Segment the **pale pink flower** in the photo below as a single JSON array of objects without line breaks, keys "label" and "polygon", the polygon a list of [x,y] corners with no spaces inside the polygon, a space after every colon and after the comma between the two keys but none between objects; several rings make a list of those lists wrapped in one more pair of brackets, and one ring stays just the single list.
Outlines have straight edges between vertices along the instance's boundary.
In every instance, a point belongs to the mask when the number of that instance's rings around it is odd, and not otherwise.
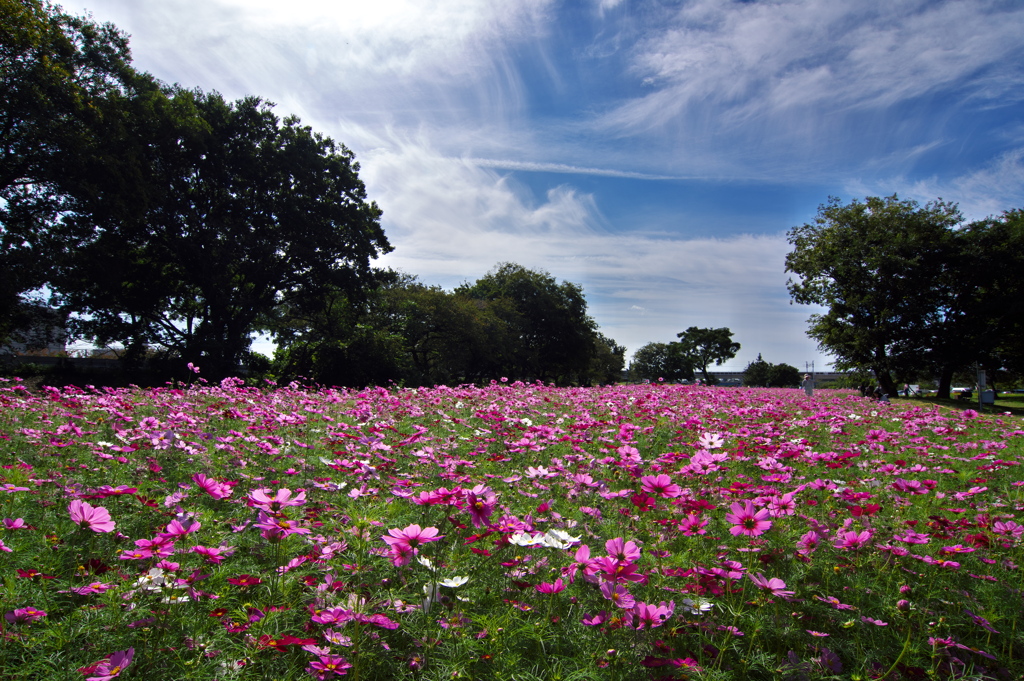
[{"label": "pale pink flower", "polygon": [[795,592],[786,589],[786,585],[784,581],[778,578],[767,578],[762,574],[753,575],[748,573],[748,577],[761,589],[768,590],[771,594],[785,598],[793,596]]},{"label": "pale pink flower", "polygon": [[434,527],[421,528],[418,524],[412,524],[403,529],[392,528],[388,530],[389,535],[382,536],[383,540],[390,546],[393,565],[400,566],[408,564],[412,556],[418,554],[418,546],[425,543],[439,540],[444,537],[438,535],[439,530]]},{"label": "pale pink flower", "polygon": [[306,495],[305,491],[299,491],[293,499],[291,489],[285,488],[281,488],[272,496],[269,495],[270,489],[262,488],[250,492],[247,498],[247,504],[251,507],[255,507],[268,512],[272,512],[277,511],[285,507],[303,505],[306,501]]},{"label": "pale pink flower", "polygon": [[73,500],[68,507],[71,520],[81,527],[88,528],[98,533],[112,532],[115,527],[115,522],[111,520],[109,512],[104,507],[94,507],[87,503],[79,500]]}]

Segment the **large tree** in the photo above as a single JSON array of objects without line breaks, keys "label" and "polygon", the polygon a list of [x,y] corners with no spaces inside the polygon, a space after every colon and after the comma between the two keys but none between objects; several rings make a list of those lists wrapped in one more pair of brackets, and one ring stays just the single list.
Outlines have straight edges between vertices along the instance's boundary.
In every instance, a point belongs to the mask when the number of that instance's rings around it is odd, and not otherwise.
[{"label": "large tree", "polygon": [[834,197],[821,206],[814,221],[789,230],[788,237],[793,249],[786,257],[786,270],[798,276],[787,283],[794,302],[822,306],[827,310],[811,315],[808,335],[818,341],[820,349],[835,356],[837,370],[870,369],[885,392],[895,394],[895,377],[905,380],[930,367],[942,313],[955,305],[958,267],[955,256],[957,249],[953,228],[962,220],[957,206],[940,200],[923,205],[893,196],[885,198],[873,197],[844,204]]},{"label": "large tree", "polygon": [[692,361],[684,355],[681,344],[674,342],[667,343],[651,342],[641,347],[634,354],[629,368],[631,380],[666,380],[675,381],[694,378]]},{"label": "large tree", "polygon": [[[322,299],[327,291],[340,291],[355,297],[370,279],[370,259],[391,249],[379,224],[380,210],[367,197],[350,150],[300,124],[297,118],[278,119],[269,104],[254,96],[230,103],[217,94],[173,88],[137,101],[125,121],[110,120],[110,143],[122,148],[126,162],[107,166],[98,190],[114,186],[114,201],[97,201],[64,221],[66,233],[81,234],[78,246],[65,253],[58,276],[52,283],[66,307],[82,314],[79,328],[99,342],[122,341],[134,348],[156,345],[207,368],[215,375],[231,372],[248,351],[252,332],[271,327],[270,316],[279,305]],[[125,202],[117,186],[139,186],[145,189],[135,202]]]},{"label": "large tree", "polygon": [[26,300],[25,294],[47,283],[53,252],[45,240],[53,223],[74,207],[77,197],[67,183],[79,161],[94,147],[106,100],[141,77],[131,68],[127,37],[113,26],[66,14],[57,7],[41,0],[0,0],[0,343],[14,328],[32,326],[40,315],[51,316],[45,305]]},{"label": "large tree", "polygon": [[581,286],[570,282],[559,283],[547,272],[531,270],[515,263],[503,263],[471,285],[467,284],[456,289],[456,293],[466,296],[494,309],[497,317],[503,321],[512,342],[495,355],[493,369],[510,378],[552,380],[562,383],[580,383],[586,381],[595,347],[596,322],[587,314],[587,305]]},{"label": "large tree", "polygon": [[689,358],[694,369],[700,369],[705,382],[711,382],[707,367],[712,363],[719,365],[734,357],[741,347],[739,343],[732,341],[732,332],[727,328],[706,328],[690,327],[685,331],[677,334],[682,353]]}]

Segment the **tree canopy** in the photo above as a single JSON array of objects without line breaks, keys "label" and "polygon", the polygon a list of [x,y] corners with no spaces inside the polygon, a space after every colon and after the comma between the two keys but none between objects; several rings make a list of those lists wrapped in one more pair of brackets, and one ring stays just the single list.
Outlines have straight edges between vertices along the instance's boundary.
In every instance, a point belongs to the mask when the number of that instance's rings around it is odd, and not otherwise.
[{"label": "tree canopy", "polygon": [[456,293],[477,301],[482,307],[490,308],[506,328],[508,344],[494,352],[491,370],[509,378],[577,383],[585,382],[596,347],[594,343],[597,325],[587,313],[587,305],[581,286],[570,282],[559,283],[547,272],[530,270],[516,263],[501,263],[473,284],[466,284],[456,289]]},{"label": "tree canopy", "polygon": [[1024,242],[1019,212],[961,227],[962,217],[956,205],[939,200],[922,205],[896,197],[872,197],[844,205],[834,197],[820,207],[815,221],[791,229],[788,235],[793,248],[786,258],[786,270],[796,275],[787,285],[794,302],[824,306],[827,311],[810,316],[808,335],[818,341],[820,349],[835,356],[838,370],[870,370],[884,391],[895,395],[896,381],[909,381],[921,374],[940,377],[940,393],[948,394],[952,372],[973,363],[1000,365],[997,355],[1014,356],[1017,345],[1010,331],[1019,318],[1019,265]]},{"label": "tree canopy", "polygon": [[684,354],[681,344],[676,342],[665,343],[651,342],[638,349],[634,354],[630,367],[630,375],[633,380],[647,380],[654,381],[661,380],[677,381],[694,378],[693,366],[689,358]]},{"label": "tree canopy", "polygon": [[680,350],[685,357],[689,359],[694,370],[699,369],[705,382],[710,382],[710,377],[708,373],[708,366],[712,363],[719,365],[734,357],[741,347],[739,343],[732,341],[732,332],[727,328],[707,328],[689,327],[687,330],[678,334]]},{"label": "tree canopy", "polygon": [[800,372],[796,367],[784,363],[774,364],[765,361],[759,352],[757,359],[747,365],[744,371],[743,382],[744,386],[763,387],[794,387],[801,382]]},{"label": "tree canopy", "polygon": [[[286,305],[280,318],[275,368],[282,376],[305,376],[326,384],[351,385],[394,382],[406,385],[427,385],[484,382],[502,377],[513,380],[546,380],[583,385],[614,382],[620,378],[626,349],[599,332],[587,314],[581,288],[571,283],[558,284],[550,275],[505,262],[477,281],[450,292],[420,283],[414,276],[390,271],[377,272],[377,284],[358,300],[337,291],[327,295],[328,306]],[[560,342],[569,348],[553,351]]]},{"label": "tree canopy", "polygon": [[136,207],[114,215],[109,208],[83,212],[68,219],[85,238],[62,263],[52,284],[64,305],[84,315],[77,328],[102,342],[129,338],[133,346],[155,345],[170,349],[183,358],[209,367],[213,373],[231,372],[247,351],[253,331],[268,327],[266,319],[277,306],[303,298],[318,299],[330,286],[354,294],[370,276],[370,260],[391,249],[379,224],[380,210],[367,199],[351,152],[291,117],[280,120],[269,104],[254,96],[229,104],[220,95],[171,88],[166,95],[179,103],[160,114],[183,109],[192,115],[164,122],[172,134],[150,136],[143,184],[151,191]]},{"label": "tree canopy", "polygon": [[65,184],[70,170],[95,142],[102,101],[140,77],[131,67],[127,37],[113,26],[66,14],[51,4],[37,0],[0,0],[0,343],[16,328],[24,328],[40,321],[39,312],[51,316],[39,300],[27,301],[23,294],[45,285],[52,254],[41,237],[62,212],[68,210],[76,198]]}]

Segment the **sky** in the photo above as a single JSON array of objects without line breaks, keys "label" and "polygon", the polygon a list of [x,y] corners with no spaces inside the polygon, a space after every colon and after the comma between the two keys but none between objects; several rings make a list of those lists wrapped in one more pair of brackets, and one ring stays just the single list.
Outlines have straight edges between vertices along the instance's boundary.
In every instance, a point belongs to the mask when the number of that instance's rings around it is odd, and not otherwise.
[{"label": "sky", "polygon": [[873,195],[957,202],[968,221],[1024,205],[1024,4],[1016,0],[771,0],[83,0],[62,0],[64,10],[114,24],[130,35],[135,66],[168,83],[220,93],[231,100],[255,94],[354,151],[369,197],[383,209],[382,225],[394,251],[376,261],[447,289],[478,279],[501,262],[513,262],[583,286],[590,311],[604,334],[633,351],[650,342],[669,342],[688,327],[729,327],[742,348],[722,369],[741,370],[760,353],[766,361],[828,371],[830,359],[805,334],[812,307],[792,305],[786,287],[787,230],[811,221],[830,195],[847,202]]}]

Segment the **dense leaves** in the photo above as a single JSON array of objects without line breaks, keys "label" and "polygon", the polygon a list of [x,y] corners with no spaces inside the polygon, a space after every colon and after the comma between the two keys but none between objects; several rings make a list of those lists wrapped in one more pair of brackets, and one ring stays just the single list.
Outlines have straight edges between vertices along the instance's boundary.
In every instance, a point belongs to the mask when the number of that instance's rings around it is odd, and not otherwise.
[{"label": "dense leaves", "polygon": [[268,104],[255,97],[229,103],[217,94],[175,91],[170,94],[191,104],[200,124],[193,121],[177,134],[150,143],[147,185],[164,187],[138,213],[95,220],[95,212],[78,218],[88,224],[90,237],[54,283],[66,306],[87,316],[79,327],[102,343],[129,338],[133,346],[156,345],[172,350],[180,357],[209,365],[211,373],[222,375],[234,370],[248,348],[252,333],[267,324],[266,319],[277,306],[300,300],[319,300],[330,287],[356,296],[370,275],[369,260],[391,249],[379,225],[380,210],[366,198],[351,151],[301,125],[296,118],[277,119]]},{"label": "dense leaves", "polygon": [[708,366],[713,363],[719,365],[734,357],[741,347],[740,343],[732,341],[732,332],[727,328],[707,328],[689,327],[686,331],[676,334],[679,339],[679,350],[690,362],[694,370],[700,369],[704,382],[711,382],[708,373]]},{"label": "dense leaves", "polygon": [[679,343],[674,342],[666,343],[652,342],[643,346],[635,352],[630,367],[630,377],[635,380],[657,381],[661,380],[676,381],[690,379],[694,377],[692,362],[685,356]]},{"label": "dense leaves", "polygon": [[744,371],[743,378],[743,385],[757,387],[793,387],[801,383],[801,376],[797,368],[784,363],[774,364],[766,362],[759,353],[756,360],[748,364]]},{"label": "dense leaves", "polygon": [[835,198],[820,207],[816,220],[788,232],[793,249],[786,259],[786,270],[798,276],[787,284],[795,303],[821,305],[827,311],[811,315],[809,335],[819,342],[821,349],[837,357],[836,366],[840,370],[870,369],[885,393],[895,394],[896,381],[910,381],[920,376],[940,378],[940,393],[947,394],[953,372],[980,363],[994,372],[1005,367],[1005,358],[1019,356],[1020,287],[1019,267],[1024,249],[1024,233],[1019,212],[1009,212],[1001,218],[982,221],[960,228],[961,216],[956,206],[941,200],[923,205],[895,197],[871,197],[845,205]]},{"label": "dense leaves", "polygon": [[45,283],[53,253],[45,238],[48,230],[62,212],[74,207],[76,198],[68,182],[78,160],[94,145],[101,116],[101,102],[137,77],[130,67],[127,37],[112,26],[65,14],[48,3],[37,0],[0,0],[0,343],[16,328],[25,328],[41,321],[37,306],[21,296]]},{"label": "dense leaves", "polygon": [[321,300],[327,304],[318,306],[288,305],[273,329],[279,346],[274,371],[286,378],[302,376],[327,385],[383,385],[393,382],[405,385],[452,385],[500,378],[523,379],[523,374],[561,383],[594,384],[619,381],[623,367],[625,348],[598,332],[586,309],[581,287],[567,282],[558,285],[550,275],[505,263],[475,283],[452,291],[424,285],[413,276],[389,271],[376,271],[376,284],[359,299],[334,291]]}]

